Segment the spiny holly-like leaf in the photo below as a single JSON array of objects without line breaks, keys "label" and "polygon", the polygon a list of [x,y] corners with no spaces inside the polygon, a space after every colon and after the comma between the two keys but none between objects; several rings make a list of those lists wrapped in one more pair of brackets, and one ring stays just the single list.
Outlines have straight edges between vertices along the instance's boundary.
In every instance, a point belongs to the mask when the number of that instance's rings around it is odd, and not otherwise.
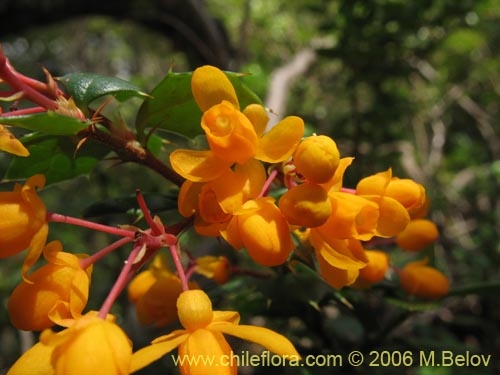
[{"label": "spiny holly-like leaf", "polygon": [[[159,128],[182,134],[189,137],[192,137],[203,133],[200,124],[202,113],[198,107],[193,97],[191,90],[191,79],[192,73],[177,73],[169,72],[166,76],[153,90],[150,97],[145,100],[139,111],[136,122],[137,130],[139,134],[143,134],[145,128]],[[256,103],[261,103],[260,99],[242,82],[240,74],[228,72],[227,75],[234,87],[238,96],[241,108],[243,108],[249,104]]]},{"label": "spiny holly-like leaf", "polygon": [[132,97],[138,97],[143,98],[149,95],[140,90],[141,89],[127,81],[114,77],[103,76],[93,73],[72,73],[59,78],[64,85],[68,94],[73,98],[80,109],[85,110],[92,101],[105,95],[111,95],[119,101],[124,101]]},{"label": "spiny holly-like leaf", "polygon": [[83,121],[76,118],[70,117],[49,111],[44,113],[17,116],[3,117],[0,118],[0,124],[15,126],[49,135],[74,135],[83,129],[89,126],[90,122]]},{"label": "spiny holly-like leaf", "polygon": [[47,180],[46,185],[69,179],[81,175],[88,174],[94,167],[109,151],[109,150],[99,144],[90,142],[83,145],[75,154],[76,144],[72,143],[68,137],[61,137],[35,134],[22,138],[23,144],[27,147],[30,152],[30,156],[21,158],[18,157],[13,159],[3,179],[24,179],[39,173],[44,174]]}]

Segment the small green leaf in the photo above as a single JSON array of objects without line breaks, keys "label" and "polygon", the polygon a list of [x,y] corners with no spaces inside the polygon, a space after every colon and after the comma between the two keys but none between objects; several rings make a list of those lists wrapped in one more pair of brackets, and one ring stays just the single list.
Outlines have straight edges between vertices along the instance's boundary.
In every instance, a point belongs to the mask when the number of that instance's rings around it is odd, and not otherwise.
[{"label": "small green leaf", "polygon": [[110,151],[96,143],[88,142],[79,150],[75,154],[76,144],[72,143],[69,138],[52,136],[37,134],[33,134],[22,139],[23,143],[31,153],[28,157],[19,158],[13,158],[4,177],[6,180],[13,179],[24,179],[39,173],[44,174],[47,180],[46,185],[58,182],[89,173],[101,158]]},{"label": "small green leaf", "polygon": [[[192,137],[203,133],[200,123],[202,112],[198,107],[193,97],[191,90],[191,79],[192,73],[177,73],[169,72],[159,84],[153,90],[150,97],[145,100],[139,111],[136,122],[137,130],[139,134],[143,134],[146,128],[159,128],[182,134],[189,137]],[[239,99],[240,105],[243,108],[252,103],[261,103],[260,99],[245,85],[241,79],[241,74],[236,73],[226,72],[235,89]]]},{"label": "small green leaf", "polygon": [[49,111],[44,113],[17,116],[3,117],[0,120],[1,124],[15,126],[26,129],[43,133],[49,135],[74,135],[83,129],[89,126],[90,122],[83,121],[76,118],[70,117]]},{"label": "small green leaf", "polygon": [[87,108],[92,101],[105,95],[111,95],[119,101],[124,101],[132,97],[138,97],[143,98],[149,96],[136,86],[119,78],[103,76],[93,73],[72,73],[59,78],[59,79],[65,86],[67,93],[74,99],[77,106],[83,110]]}]

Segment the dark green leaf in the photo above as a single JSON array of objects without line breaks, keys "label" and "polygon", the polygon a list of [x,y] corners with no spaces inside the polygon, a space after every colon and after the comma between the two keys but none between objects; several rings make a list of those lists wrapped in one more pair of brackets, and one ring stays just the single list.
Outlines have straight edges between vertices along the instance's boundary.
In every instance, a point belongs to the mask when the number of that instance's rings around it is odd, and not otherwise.
[{"label": "dark green leaf", "polygon": [[[191,79],[192,73],[177,73],[169,72],[166,77],[162,80],[152,92],[150,97],[145,100],[139,111],[137,118],[136,125],[138,133],[142,134],[146,128],[159,128],[182,134],[186,136],[191,137],[203,133],[200,124],[202,114],[193,97],[191,90]],[[242,108],[252,103],[261,103],[260,99],[244,84],[240,78],[241,75],[236,73],[226,73],[234,86]]]},{"label": "dark green leaf", "polygon": [[496,295],[500,294],[500,281],[492,281],[490,282],[480,282],[468,285],[462,287],[454,288],[450,290],[449,295],[465,295],[469,294],[488,295]]},{"label": "dark green leaf", "polygon": [[132,84],[119,78],[103,76],[93,73],[73,73],[64,76],[58,79],[65,85],[67,93],[72,97],[79,108],[86,109],[92,101],[105,95],[111,95],[121,102],[132,97],[139,97],[143,98],[149,96],[143,92],[139,88]]},{"label": "dark green leaf", "polygon": [[[122,214],[129,213],[131,209],[139,209],[136,197],[134,196],[129,196],[127,197],[123,197],[108,199],[104,201],[100,201],[93,204],[86,209],[83,216],[87,218],[92,217],[96,217],[113,214]],[[173,209],[177,209],[177,194],[173,192],[169,194],[151,193],[144,194],[147,206],[151,212],[156,213]]]},{"label": "dark green leaf", "polygon": [[389,303],[405,310],[412,311],[423,311],[436,309],[440,307],[440,303],[436,301],[412,301],[404,300],[388,297],[384,299]]},{"label": "dark green leaf", "polygon": [[75,118],[66,116],[53,112],[44,112],[46,113],[6,117],[2,117],[0,120],[2,124],[15,126],[26,129],[39,132],[50,135],[72,135],[76,134],[83,129],[89,126],[91,122],[86,122]]},{"label": "dark green leaf", "polygon": [[79,150],[75,154],[76,144],[71,142],[70,138],[34,134],[21,139],[30,152],[30,156],[13,158],[4,178],[7,179],[24,179],[39,173],[46,175],[47,185],[89,173],[101,158],[105,156],[109,151],[99,144],[88,142]]}]

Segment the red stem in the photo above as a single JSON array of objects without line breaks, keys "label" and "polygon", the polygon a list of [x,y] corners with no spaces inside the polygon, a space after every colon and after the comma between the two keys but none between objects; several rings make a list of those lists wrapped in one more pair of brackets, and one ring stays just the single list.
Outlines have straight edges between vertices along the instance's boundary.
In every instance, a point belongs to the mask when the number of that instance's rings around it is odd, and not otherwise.
[{"label": "red stem", "polygon": [[139,241],[136,244],[130,254],[115,283],[112,288],[98,313],[98,317],[105,319],[115,301],[126,286],[128,281],[130,277],[130,273],[135,260],[138,254],[142,251],[144,244]]},{"label": "red stem", "polygon": [[182,289],[183,291],[187,291],[189,290],[188,281],[181,262],[180,259],[178,252],[178,244],[174,244],[169,246],[170,252],[172,257],[179,276],[179,277],[181,281]]},{"label": "red stem", "polygon": [[84,227],[116,235],[130,238],[134,238],[137,233],[133,231],[112,227],[105,225],[96,223],[81,219],[75,218],[68,216],[55,213],[47,212],[47,221],[65,223]]},{"label": "red stem", "polygon": [[163,233],[163,231],[159,228],[157,224],[153,219],[145,201],[144,197],[142,193],[138,188],[136,191],[136,198],[138,202],[140,208],[144,215],[144,217],[147,223],[151,229],[153,234],[155,235],[159,235]]},{"label": "red stem", "polygon": [[278,173],[278,171],[277,169],[273,169],[270,173],[262,188],[262,189],[258,197],[256,198],[260,198],[266,196],[274,179],[275,179]]},{"label": "red stem", "polygon": [[29,108],[12,111],[1,114],[0,115],[1,117],[16,116],[32,114],[37,113],[46,112],[47,110],[46,108],[42,107],[31,107],[33,108]]},{"label": "red stem", "polygon": [[7,84],[12,88],[18,92],[23,92],[23,98],[31,101],[39,105],[48,109],[53,110],[57,109],[58,107],[57,103],[39,92],[28,85],[19,78],[16,71],[12,68],[9,63],[0,46],[0,78]]},{"label": "red stem", "polygon": [[347,188],[343,187],[341,187],[340,191],[343,192],[353,194],[355,195],[356,193],[356,189]]},{"label": "red stem", "polygon": [[95,263],[106,255],[115,250],[128,243],[133,241],[133,239],[129,237],[125,237],[111,244],[92,255],[80,261],[80,266],[83,270],[87,268],[91,265]]}]

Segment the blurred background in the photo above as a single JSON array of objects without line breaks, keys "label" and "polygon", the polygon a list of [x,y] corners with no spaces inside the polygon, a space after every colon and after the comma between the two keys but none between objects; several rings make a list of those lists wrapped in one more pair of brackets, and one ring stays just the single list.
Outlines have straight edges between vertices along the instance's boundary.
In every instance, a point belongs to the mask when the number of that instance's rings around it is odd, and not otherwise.
[{"label": "blurred background", "polygon": [[[203,64],[246,73],[245,82],[276,114],[272,121],[289,114],[303,117],[309,133],[327,134],[336,140],[342,155],[357,157],[346,175],[345,185],[353,187],[360,178],[392,167],[396,176],[413,178],[425,186],[432,203],[430,217],[440,226],[440,239],[429,251],[435,265],[449,277],[453,290],[452,295],[434,305],[402,299],[399,290],[382,285],[369,291],[348,291],[341,297],[309,274],[279,273],[273,288],[263,281],[242,278],[212,292],[222,306],[237,308],[248,323],[259,319],[294,340],[302,353],[322,354],[377,350],[449,350],[493,355],[488,368],[412,368],[370,369],[370,373],[445,374],[500,374],[500,240],[499,236],[500,126],[500,0],[424,0],[412,3],[402,0],[107,0],[1,0],[0,7],[0,38],[4,51],[18,71],[43,80],[42,65],[55,76],[73,72],[92,72],[126,79],[147,91],[152,89],[168,71],[190,71]],[[147,192],[161,192],[169,188],[159,176],[134,166],[103,163],[88,176],[62,183],[41,192],[49,210],[81,217],[92,202],[133,193],[137,187]],[[21,334],[9,325],[6,306],[9,293],[19,281],[20,258],[0,261],[0,374],[4,373],[35,335]],[[50,235],[76,251],[94,251],[107,245],[108,236],[55,226]],[[109,272],[101,272],[93,282],[91,308],[98,308],[121,265],[122,253],[108,258],[103,265]],[[354,373],[354,368],[244,368],[239,369],[242,374],[277,373],[297,374]],[[141,332],[124,298],[116,311],[128,331],[144,344],[159,331]],[[0,153],[0,172],[8,167],[10,156]],[[143,373],[165,372],[167,360]],[[100,219],[110,223],[123,223],[124,218],[117,215]],[[203,243],[203,247],[224,246],[216,242]],[[405,255],[395,256],[393,262],[405,262]],[[283,288],[296,291],[293,296],[283,294]]]}]

